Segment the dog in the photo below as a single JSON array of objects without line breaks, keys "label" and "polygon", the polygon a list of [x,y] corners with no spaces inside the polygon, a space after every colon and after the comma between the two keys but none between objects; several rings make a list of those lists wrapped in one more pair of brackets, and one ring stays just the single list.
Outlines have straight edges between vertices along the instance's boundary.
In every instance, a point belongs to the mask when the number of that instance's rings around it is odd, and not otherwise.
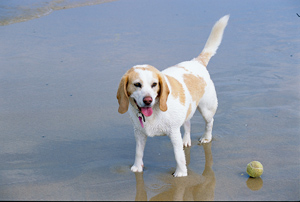
[{"label": "dog", "polygon": [[[185,61],[161,71],[150,65],[137,65],[129,69],[122,77],[118,87],[117,96],[119,105],[118,112],[122,114],[128,111],[134,128],[134,133],[136,141],[136,149],[134,165],[130,168],[132,172],[143,172],[143,160],[144,150],[147,137],[161,136],[166,135],[170,137],[173,147],[177,165],[173,177],[183,177],[188,175],[187,170],[186,161],[183,148],[191,146],[190,128],[191,126],[190,120],[197,109],[202,115],[206,123],[205,134],[198,140],[202,143],[209,143],[212,139],[213,118],[216,112],[218,106],[218,102],[215,87],[206,68],[210,59],[216,52],[222,40],[224,31],[229,19],[228,14],[217,21],[213,27],[205,46],[199,56],[189,61]],[[184,134],[182,139],[180,129],[182,125],[184,128]]]}]

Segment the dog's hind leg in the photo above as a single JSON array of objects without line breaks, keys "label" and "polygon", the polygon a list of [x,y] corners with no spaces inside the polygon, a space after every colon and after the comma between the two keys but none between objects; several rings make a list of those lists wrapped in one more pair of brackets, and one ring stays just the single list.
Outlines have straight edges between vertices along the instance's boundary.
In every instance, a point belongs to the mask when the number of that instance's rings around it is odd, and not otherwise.
[{"label": "dog's hind leg", "polygon": [[214,118],[213,118],[215,114],[217,109],[218,103],[215,91],[214,92],[214,93],[210,95],[211,97],[215,99],[211,99],[207,102],[204,101],[199,103],[198,108],[197,106],[198,111],[202,114],[204,121],[205,119],[206,125],[205,132],[200,139],[199,138],[200,143],[209,143],[212,139],[212,130],[213,126]]},{"label": "dog's hind leg", "polygon": [[205,132],[200,139],[199,138],[200,143],[207,143],[211,142],[212,138],[212,131],[214,119],[213,118],[207,119],[209,118],[204,118],[206,122],[206,125]]},{"label": "dog's hind leg", "polygon": [[183,124],[184,128],[184,132],[183,141],[183,146],[186,147],[190,147],[191,145],[191,140],[190,133],[191,125],[190,120],[188,120]]}]

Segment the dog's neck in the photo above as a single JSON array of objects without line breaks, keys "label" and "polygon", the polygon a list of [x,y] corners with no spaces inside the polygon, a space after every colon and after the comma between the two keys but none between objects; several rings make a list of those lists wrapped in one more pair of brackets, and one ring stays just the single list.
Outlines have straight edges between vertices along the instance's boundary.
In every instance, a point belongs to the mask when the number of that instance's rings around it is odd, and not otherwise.
[{"label": "dog's neck", "polygon": [[[144,128],[144,124],[148,121],[151,121],[156,116],[157,112],[158,109],[159,111],[159,99],[157,98],[155,103],[153,107],[152,106],[153,110],[153,114],[151,116],[147,117],[145,116],[137,106],[133,98],[129,98],[130,103],[132,112],[133,112],[139,121],[141,125],[142,128]],[[132,118],[134,118],[133,116]]]}]

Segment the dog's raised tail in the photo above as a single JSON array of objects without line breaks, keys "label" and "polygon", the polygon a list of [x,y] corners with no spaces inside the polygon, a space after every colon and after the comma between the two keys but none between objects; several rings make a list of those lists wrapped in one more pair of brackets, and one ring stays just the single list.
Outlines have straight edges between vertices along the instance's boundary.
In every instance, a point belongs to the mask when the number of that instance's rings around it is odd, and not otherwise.
[{"label": "dog's raised tail", "polygon": [[229,15],[226,15],[217,21],[214,26],[206,43],[204,48],[200,54],[196,59],[200,61],[206,67],[211,57],[215,55],[218,48],[222,40],[223,34],[226,26],[229,19]]}]

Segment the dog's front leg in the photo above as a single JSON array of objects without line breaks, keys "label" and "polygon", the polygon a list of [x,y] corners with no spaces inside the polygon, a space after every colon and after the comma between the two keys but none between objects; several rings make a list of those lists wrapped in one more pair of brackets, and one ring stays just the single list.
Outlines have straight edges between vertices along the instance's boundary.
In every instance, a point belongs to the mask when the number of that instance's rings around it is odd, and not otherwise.
[{"label": "dog's front leg", "polygon": [[143,158],[144,150],[147,138],[147,136],[142,133],[138,130],[135,129],[134,132],[135,137],[136,141],[136,148],[135,161],[133,166],[131,167],[131,171],[134,172],[142,172],[143,170]]},{"label": "dog's front leg", "polygon": [[184,152],[183,147],[183,143],[180,131],[180,127],[179,129],[172,132],[169,136],[173,145],[173,146],[175,157],[177,164],[176,170],[174,174],[173,173],[174,177],[182,177],[187,176],[187,172],[186,161]]}]

